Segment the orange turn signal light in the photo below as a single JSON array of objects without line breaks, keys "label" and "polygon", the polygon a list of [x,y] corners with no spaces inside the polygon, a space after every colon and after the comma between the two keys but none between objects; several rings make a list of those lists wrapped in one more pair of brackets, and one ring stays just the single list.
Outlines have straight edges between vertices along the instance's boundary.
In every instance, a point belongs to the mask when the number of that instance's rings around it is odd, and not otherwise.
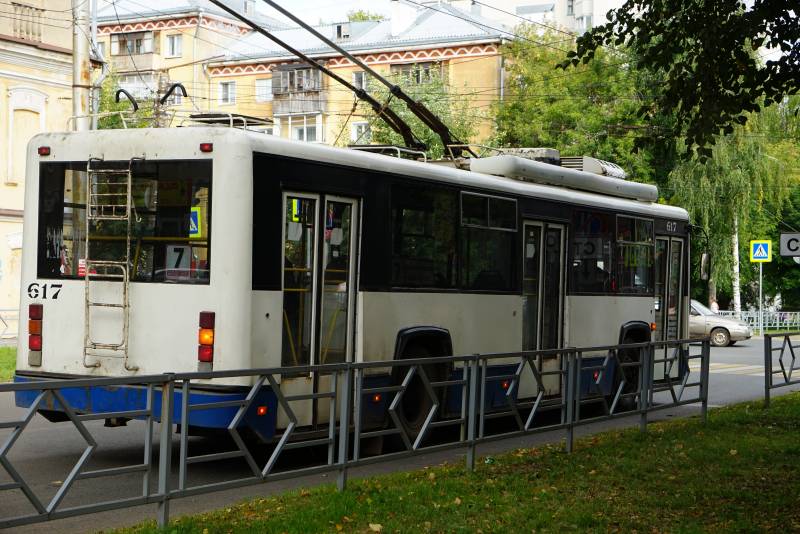
[{"label": "orange turn signal light", "polygon": [[200,346],[201,345],[214,345],[214,330],[207,328],[200,328],[198,336]]},{"label": "orange turn signal light", "polygon": [[28,329],[29,334],[35,334],[40,335],[42,332],[42,320],[29,320],[29,324]]},{"label": "orange turn signal light", "polygon": [[651,322],[650,325],[651,331],[656,331],[657,327],[657,324],[655,322]]}]

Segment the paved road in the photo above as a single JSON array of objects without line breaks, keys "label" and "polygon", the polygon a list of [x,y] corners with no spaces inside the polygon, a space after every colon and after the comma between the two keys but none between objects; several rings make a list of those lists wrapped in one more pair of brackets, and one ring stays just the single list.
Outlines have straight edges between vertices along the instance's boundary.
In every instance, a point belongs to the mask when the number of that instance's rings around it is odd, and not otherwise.
[{"label": "paved road", "polygon": [[[51,499],[84,448],[78,432],[69,423],[51,424],[37,416],[8,455],[13,463],[42,499]],[[762,340],[758,338],[726,348],[712,348],[710,383],[711,392],[710,405],[715,406],[763,397]],[[103,428],[102,422],[93,422],[87,425],[100,444],[90,463],[89,470],[138,463],[142,461],[143,423],[133,421],[125,428]],[[172,517],[228,506],[248,497],[283,491],[288,489],[333,482],[333,475],[316,475],[178,500],[172,503]],[[59,520],[54,522],[16,529],[15,532],[84,532],[129,525],[155,517],[155,506],[145,506],[125,510]],[[141,477],[124,475],[111,479],[79,481],[70,491],[62,506],[136,495],[141,490]],[[463,451],[447,451],[362,467],[350,472],[355,478],[393,471],[418,468],[460,458]],[[225,477],[246,476],[248,472],[242,461],[231,460],[208,465],[199,464],[190,467],[189,484],[194,485]],[[564,433],[558,432],[494,442],[480,447],[479,454],[492,454],[520,447],[561,440]],[[31,509],[19,491],[9,491],[0,496],[0,518],[28,513]],[[638,419],[631,417],[580,428],[579,436],[610,428],[635,425]],[[190,456],[221,450],[222,444],[207,439],[191,438]],[[0,395],[0,421],[7,421],[19,417],[20,410],[14,407],[10,395]],[[699,408],[692,406],[660,411],[657,418],[666,418],[696,414]],[[0,484],[10,481],[0,468]],[[8,430],[0,430],[0,444],[8,434]],[[269,451],[263,450],[256,453],[263,455]],[[786,392],[790,387],[773,393]]]}]

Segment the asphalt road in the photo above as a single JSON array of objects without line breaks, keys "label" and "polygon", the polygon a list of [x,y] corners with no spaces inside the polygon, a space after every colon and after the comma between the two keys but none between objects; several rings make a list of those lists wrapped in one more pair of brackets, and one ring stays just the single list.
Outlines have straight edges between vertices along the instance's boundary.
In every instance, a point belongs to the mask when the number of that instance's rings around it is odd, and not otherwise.
[{"label": "asphalt road", "polygon": [[[80,436],[70,423],[52,424],[37,415],[9,453],[9,459],[43,501],[48,502],[56,492],[85,447]],[[710,406],[716,406],[763,397],[763,340],[758,338],[725,348],[711,348]],[[99,445],[86,469],[96,469],[141,463],[143,458],[144,423],[134,422],[123,428],[104,428],[102,420],[86,424]],[[335,473],[280,481],[172,501],[172,517],[224,507],[250,497],[333,482]],[[155,516],[155,505],[127,509],[71,518],[15,529],[15,532],[87,532],[130,525]],[[115,478],[78,481],[70,490],[62,505],[64,507],[116,498],[132,497],[142,491],[141,475],[122,475]],[[349,472],[355,478],[393,471],[413,469],[463,459],[463,449],[429,454],[360,467]],[[246,476],[249,472],[243,460],[237,459],[189,466],[189,485]],[[479,447],[479,454],[486,455],[545,442],[557,442],[563,439],[563,432],[553,432],[493,442]],[[9,517],[29,513],[33,510],[19,490],[0,492],[0,517]],[[606,429],[638,424],[638,418],[634,416],[581,427],[577,434],[586,435]],[[223,450],[228,444],[202,438],[191,438],[189,452],[191,456]],[[14,406],[10,394],[0,395],[0,422],[20,418],[21,411]],[[652,419],[692,415],[698,413],[699,407],[685,406],[658,412]],[[11,480],[0,467],[0,485]],[[255,451],[255,455],[261,459],[270,452],[266,448]],[[800,388],[795,387],[772,391],[776,395]],[[10,431],[3,429],[0,433],[1,445]],[[174,449],[177,455],[177,437]]]}]

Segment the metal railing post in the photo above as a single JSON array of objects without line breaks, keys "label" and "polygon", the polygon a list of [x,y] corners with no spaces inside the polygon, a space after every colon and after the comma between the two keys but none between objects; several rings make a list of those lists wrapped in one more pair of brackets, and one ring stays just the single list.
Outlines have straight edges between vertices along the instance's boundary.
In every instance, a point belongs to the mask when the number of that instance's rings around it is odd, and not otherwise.
[{"label": "metal railing post", "polygon": [[654,345],[651,343],[640,349],[640,354],[639,391],[639,411],[640,415],[639,428],[642,433],[647,432],[649,400],[649,379],[648,377],[653,365],[655,349]]},{"label": "metal railing post", "polygon": [[772,339],[771,335],[767,334],[764,337],[764,383],[765,388],[764,395],[764,407],[769,409],[770,403],[770,396],[772,376]]},{"label": "metal railing post", "polygon": [[157,524],[160,529],[165,529],[169,522],[170,479],[171,471],[172,433],[174,389],[174,380],[168,375],[167,381],[162,384],[159,455],[158,493],[160,497],[157,514]]},{"label": "metal railing post", "polygon": [[[339,462],[339,472],[337,478],[337,487],[338,491],[344,491],[346,487],[347,477],[347,467],[349,451],[349,435],[350,417],[351,401],[353,396],[352,379],[353,369],[349,366],[343,373],[343,385],[341,389],[340,409]],[[356,404],[362,401],[360,399],[355,399]]]},{"label": "metal railing post", "polygon": [[702,342],[701,351],[701,393],[702,397],[701,414],[703,423],[707,423],[707,419],[709,394],[710,353],[710,338],[705,338]]},{"label": "metal railing post", "polygon": [[478,389],[477,384],[479,372],[479,361],[476,359],[465,365],[465,371],[468,370],[468,382],[469,386],[466,403],[467,403],[467,440],[468,444],[466,458],[466,469],[469,471],[474,471],[476,458],[476,445],[475,441],[476,437],[477,420],[477,393]]},{"label": "metal railing post", "polygon": [[568,352],[567,371],[567,384],[564,394],[564,400],[566,404],[566,425],[567,431],[565,448],[567,453],[573,452],[574,438],[574,417],[575,403],[578,402],[579,395],[575,390],[577,359],[577,353],[573,351]]}]

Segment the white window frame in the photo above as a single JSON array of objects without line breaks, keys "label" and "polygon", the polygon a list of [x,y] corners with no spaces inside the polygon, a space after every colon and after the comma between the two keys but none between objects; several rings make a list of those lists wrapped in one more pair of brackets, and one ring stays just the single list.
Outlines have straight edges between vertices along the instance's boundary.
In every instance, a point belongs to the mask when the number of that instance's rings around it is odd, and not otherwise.
[{"label": "white window frame", "polygon": [[[371,140],[371,133],[368,121],[357,121],[351,123],[351,142],[355,143],[368,144]],[[363,128],[366,132],[363,136],[359,132],[359,128]]]},{"label": "white window frame", "polygon": [[260,103],[270,102],[273,100],[272,85],[272,78],[262,78],[260,79],[256,79],[254,83],[255,89],[255,102]]},{"label": "white window frame", "polygon": [[165,57],[173,58],[177,58],[182,56],[182,33],[177,33],[175,34],[170,34],[166,36],[166,43],[167,53]]},{"label": "white window frame", "polygon": [[368,83],[368,76],[366,71],[354,71],[352,74],[352,83],[355,87],[366,90]]},{"label": "white window frame", "polygon": [[[218,103],[221,105],[231,105],[236,103],[236,81],[225,81],[219,82],[218,87]],[[228,87],[227,92],[225,87]]]}]

